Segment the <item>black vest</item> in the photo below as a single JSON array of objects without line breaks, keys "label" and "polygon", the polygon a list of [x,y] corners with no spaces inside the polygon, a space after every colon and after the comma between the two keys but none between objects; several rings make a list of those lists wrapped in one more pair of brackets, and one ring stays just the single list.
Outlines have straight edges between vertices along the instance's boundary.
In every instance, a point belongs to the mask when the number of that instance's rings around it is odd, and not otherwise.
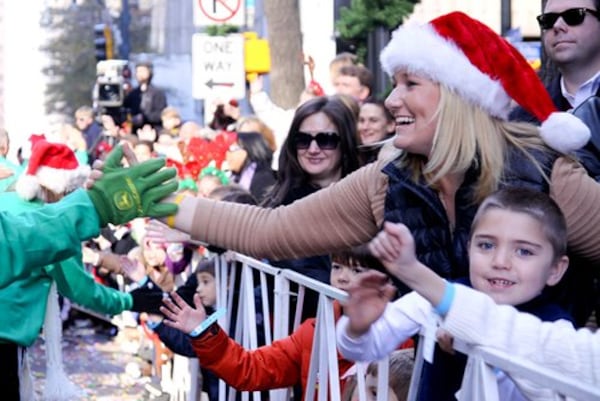
[{"label": "black vest", "polygon": [[[452,230],[444,208],[436,192],[428,186],[422,176],[418,182],[412,181],[410,172],[397,166],[395,162],[391,162],[381,170],[390,178],[386,194],[384,217],[385,221],[404,223],[410,230],[415,240],[416,255],[419,261],[427,266],[444,278],[455,279],[468,276],[468,242],[471,225],[478,206],[473,200],[472,192],[479,175],[478,169],[474,165],[467,173],[463,183],[456,193],[455,204],[455,226]],[[548,193],[549,187],[542,174],[526,156],[516,149],[509,151],[504,174],[500,187],[525,187]],[[556,155],[536,151],[532,151],[533,155],[546,173],[549,178]],[[398,288],[403,294],[408,288]]]}]

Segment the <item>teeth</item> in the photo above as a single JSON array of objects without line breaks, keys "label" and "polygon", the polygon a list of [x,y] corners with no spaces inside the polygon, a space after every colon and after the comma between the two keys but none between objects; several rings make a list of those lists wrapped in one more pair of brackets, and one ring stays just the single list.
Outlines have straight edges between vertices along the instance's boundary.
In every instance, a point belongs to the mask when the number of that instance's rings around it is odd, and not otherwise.
[{"label": "teeth", "polygon": [[415,119],[411,117],[397,117],[396,120],[395,120],[397,124],[410,124],[414,123]]},{"label": "teeth", "polygon": [[491,279],[490,282],[494,285],[502,286],[506,287],[511,285],[514,283],[512,282],[507,280],[499,279]]}]

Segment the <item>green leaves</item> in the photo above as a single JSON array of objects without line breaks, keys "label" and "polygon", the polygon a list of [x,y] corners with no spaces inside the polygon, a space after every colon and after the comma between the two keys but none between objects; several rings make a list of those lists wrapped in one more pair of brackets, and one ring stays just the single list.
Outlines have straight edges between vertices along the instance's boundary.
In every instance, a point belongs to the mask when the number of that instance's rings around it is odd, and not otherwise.
[{"label": "green leaves", "polygon": [[405,17],[412,13],[415,4],[420,2],[417,0],[353,0],[350,7],[343,7],[340,11],[340,18],[336,24],[336,28],[341,38],[348,41],[356,43],[358,56],[363,56],[366,51],[366,41],[369,32],[374,31],[376,27],[383,27],[389,30],[394,29],[400,25]]}]

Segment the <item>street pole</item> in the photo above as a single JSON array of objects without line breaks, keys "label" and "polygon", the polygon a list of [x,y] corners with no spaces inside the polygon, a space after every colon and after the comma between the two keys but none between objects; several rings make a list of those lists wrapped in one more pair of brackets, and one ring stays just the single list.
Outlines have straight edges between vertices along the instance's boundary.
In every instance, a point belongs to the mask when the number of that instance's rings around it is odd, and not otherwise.
[{"label": "street pole", "polygon": [[511,0],[501,0],[501,33],[504,37],[507,33],[512,27],[512,17]]},{"label": "street pole", "polygon": [[125,60],[129,60],[130,48],[130,35],[129,30],[131,18],[130,13],[128,0],[122,0],[121,12],[119,20],[119,27],[121,34],[122,41],[119,47],[120,58]]}]

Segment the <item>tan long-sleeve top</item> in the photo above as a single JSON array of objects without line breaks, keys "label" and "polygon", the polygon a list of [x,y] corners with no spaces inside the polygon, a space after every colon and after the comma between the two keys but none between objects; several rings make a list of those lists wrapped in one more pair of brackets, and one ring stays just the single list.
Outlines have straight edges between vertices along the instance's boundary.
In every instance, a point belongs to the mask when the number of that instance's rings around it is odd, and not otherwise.
[{"label": "tan long-sleeve top", "polygon": [[[329,187],[286,206],[270,209],[190,197],[183,200],[175,220],[175,227],[191,234],[192,238],[259,258],[282,259],[304,257],[332,252],[367,242],[377,233],[383,222],[385,197],[389,179],[381,170],[386,162],[380,161],[368,165]],[[550,195],[560,206],[566,218],[569,234],[569,250],[591,262],[600,262],[600,184],[595,182],[580,165],[566,158],[559,158],[554,164],[551,178]]]}]

